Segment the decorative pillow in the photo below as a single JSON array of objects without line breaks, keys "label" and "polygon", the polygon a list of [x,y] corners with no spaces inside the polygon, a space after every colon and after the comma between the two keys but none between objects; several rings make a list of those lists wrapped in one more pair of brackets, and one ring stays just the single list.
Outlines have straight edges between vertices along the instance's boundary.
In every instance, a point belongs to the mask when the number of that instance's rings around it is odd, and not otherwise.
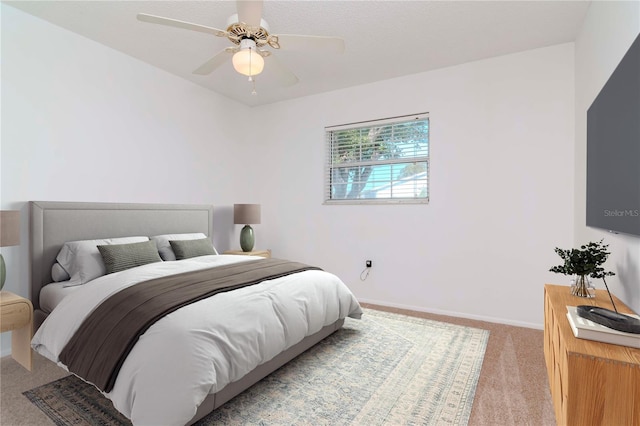
[{"label": "decorative pillow", "polygon": [[138,236],[136,237],[128,237],[78,241],[68,242],[64,244],[56,259],[57,261],[70,277],[69,281],[65,282],[64,287],[84,284],[98,277],[106,274],[105,266],[97,246],[99,245],[122,244],[149,241],[148,237],[144,236]]},{"label": "decorative pillow", "polygon": [[68,281],[70,279],[70,275],[67,272],[60,264],[56,262],[52,267],[51,274],[53,281],[56,282]]},{"label": "decorative pillow", "polygon": [[[181,234],[169,234],[161,235],[150,237],[150,239],[155,241],[157,245],[161,258],[165,261],[175,261],[176,257],[169,242],[171,240],[175,241],[180,240],[190,240],[207,238],[204,233],[185,233]],[[218,254],[214,247],[214,254]]]},{"label": "decorative pillow", "polygon": [[97,246],[104,262],[107,274],[121,271],[143,265],[162,261],[157,250],[155,241],[149,241],[125,244],[101,245]]},{"label": "decorative pillow", "polygon": [[169,242],[177,260],[180,260],[194,257],[208,255],[213,255],[217,254],[214,249],[211,240],[205,237],[206,238],[191,240],[170,240]]}]

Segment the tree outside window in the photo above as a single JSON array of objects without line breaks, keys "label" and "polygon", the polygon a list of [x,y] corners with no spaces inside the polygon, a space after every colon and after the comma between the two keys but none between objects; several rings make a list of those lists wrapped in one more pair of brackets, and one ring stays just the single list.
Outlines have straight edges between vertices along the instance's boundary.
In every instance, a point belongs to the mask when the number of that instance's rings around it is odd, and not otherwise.
[{"label": "tree outside window", "polygon": [[325,192],[325,203],[382,202],[392,201],[401,202],[427,202],[429,194],[428,188],[429,162],[429,119],[427,113],[388,120],[380,120],[352,125],[327,128],[327,170]]}]

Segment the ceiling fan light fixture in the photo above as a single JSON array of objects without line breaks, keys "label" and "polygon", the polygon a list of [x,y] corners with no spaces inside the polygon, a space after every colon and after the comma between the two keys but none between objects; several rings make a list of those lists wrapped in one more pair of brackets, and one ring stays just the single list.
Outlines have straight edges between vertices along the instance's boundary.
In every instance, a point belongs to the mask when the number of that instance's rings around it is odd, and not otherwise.
[{"label": "ceiling fan light fixture", "polygon": [[234,69],[239,73],[251,77],[260,74],[264,68],[264,60],[261,55],[257,53],[255,41],[249,39],[245,39],[241,41],[240,50],[233,55],[232,61]]}]

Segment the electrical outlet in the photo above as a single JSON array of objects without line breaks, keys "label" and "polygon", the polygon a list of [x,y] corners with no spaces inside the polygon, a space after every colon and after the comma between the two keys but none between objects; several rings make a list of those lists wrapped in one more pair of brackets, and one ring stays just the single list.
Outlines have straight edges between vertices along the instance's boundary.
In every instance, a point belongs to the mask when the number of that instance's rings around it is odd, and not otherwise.
[{"label": "electrical outlet", "polygon": [[372,261],[370,260],[366,260],[366,267],[368,268],[372,267]]}]

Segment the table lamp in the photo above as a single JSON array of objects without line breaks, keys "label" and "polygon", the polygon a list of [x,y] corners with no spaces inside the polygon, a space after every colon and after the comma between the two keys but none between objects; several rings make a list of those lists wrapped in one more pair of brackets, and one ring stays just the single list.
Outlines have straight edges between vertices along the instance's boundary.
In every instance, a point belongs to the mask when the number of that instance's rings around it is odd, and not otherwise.
[{"label": "table lamp", "polygon": [[241,224],[245,225],[242,229],[240,235],[240,246],[244,252],[249,252],[253,250],[255,239],[254,232],[250,224],[260,224],[260,218],[261,206],[258,204],[234,204],[234,224]]},{"label": "table lamp", "polygon": [[[20,244],[19,223],[20,211],[0,211],[0,247],[15,246]],[[2,255],[0,252],[0,291],[3,288],[6,277],[6,265]]]}]

